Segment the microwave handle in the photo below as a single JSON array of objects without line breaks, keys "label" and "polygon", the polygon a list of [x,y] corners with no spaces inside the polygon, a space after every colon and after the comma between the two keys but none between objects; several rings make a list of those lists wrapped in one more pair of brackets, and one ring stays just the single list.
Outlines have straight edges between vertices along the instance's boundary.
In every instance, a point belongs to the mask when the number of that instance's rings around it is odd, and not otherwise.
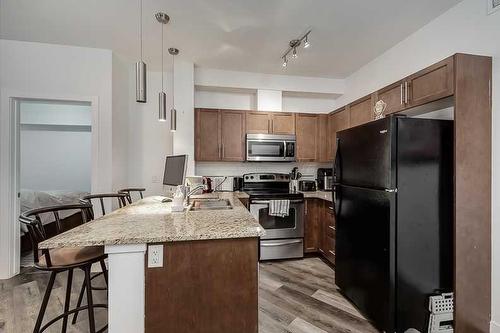
[{"label": "microwave handle", "polygon": [[287,155],[287,142],[285,141],[283,141],[284,145],[284,154],[283,158],[286,159]]}]

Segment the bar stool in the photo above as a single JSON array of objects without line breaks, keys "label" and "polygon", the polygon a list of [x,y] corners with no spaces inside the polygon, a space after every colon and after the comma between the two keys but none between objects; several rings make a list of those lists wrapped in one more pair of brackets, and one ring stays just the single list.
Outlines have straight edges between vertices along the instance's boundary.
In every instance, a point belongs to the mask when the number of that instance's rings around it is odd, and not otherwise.
[{"label": "bar stool", "polygon": [[94,194],[83,196],[79,201],[83,203],[87,203],[91,205],[91,219],[94,219],[95,215],[94,208],[92,202],[94,200],[99,200],[100,204],[101,212],[102,216],[106,215],[105,205],[104,204],[104,200],[107,199],[113,200],[116,199],[118,203],[119,208],[126,206],[128,201],[126,193],[102,193],[100,194]]},{"label": "bar stool", "polygon": [[[61,319],[63,319],[62,328],[61,332],[66,332],[68,319],[70,315],[86,309],[88,310],[89,326],[90,333],[96,333],[95,325],[94,312],[94,308],[107,308],[106,304],[93,304],[91,280],[91,266],[95,263],[101,263],[102,266],[106,257],[103,246],[73,247],[50,249],[38,249],[39,243],[47,239],[46,235],[46,231],[40,219],[40,214],[52,213],[55,219],[57,234],[61,233],[62,227],[59,213],[63,211],[70,211],[75,210],[80,212],[82,224],[88,221],[91,208],[91,204],[72,204],[67,205],[54,206],[30,210],[20,215],[19,219],[27,228],[29,236],[33,246],[34,259],[35,267],[40,270],[51,272],[50,276],[33,332],[38,333],[42,332],[50,326]],[[64,308],[63,313],[50,320],[42,327],[42,323],[51,293],[57,274],[68,271]],[[84,282],[87,292],[87,305],[83,306],[78,305],[73,309],[69,309],[70,304],[71,288],[74,269],[82,269],[85,275]],[[104,332],[107,328],[107,323],[106,325],[97,332]]]},{"label": "bar stool", "polygon": [[[91,219],[95,219],[95,213],[93,204],[91,200],[99,200],[101,211],[102,216],[106,215],[106,212],[104,202],[105,199],[116,199],[120,208],[126,206],[126,193],[102,193],[100,194],[94,194],[83,196],[80,200],[81,203],[90,206],[88,213]],[[99,276],[103,274],[107,284],[107,269],[104,260],[101,264],[102,272],[98,273],[91,277],[91,281],[92,280]],[[77,307],[81,306],[85,292],[87,288],[85,282],[81,287],[77,303]],[[78,311],[73,315],[72,324],[76,323],[78,316]],[[92,286],[92,290],[104,290],[107,288],[96,287]]]},{"label": "bar stool", "polygon": [[143,199],[143,192],[147,189],[143,188],[126,188],[119,190],[118,193],[126,193],[127,195],[127,200],[130,205],[133,202],[132,199],[131,193],[134,192],[138,192],[140,196],[141,199]]}]

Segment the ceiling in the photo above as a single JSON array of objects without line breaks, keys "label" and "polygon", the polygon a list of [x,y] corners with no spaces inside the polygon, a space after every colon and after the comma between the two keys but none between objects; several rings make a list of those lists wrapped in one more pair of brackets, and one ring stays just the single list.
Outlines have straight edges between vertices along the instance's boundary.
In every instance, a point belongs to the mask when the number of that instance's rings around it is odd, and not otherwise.
[{"label": "ceiling", "polygon": [[[143,0],[144,34],[144,60],[151,69],[160,69],[160,46],[161,26],[154,18],[154,12],[163,11],[170,15],[171,21],[165,28],[165,47],[179,47],[181,57],[194,62],[196,66],[240,71],[336,78],[344,78],[457,3],[462,0],[387,0],[365,1],[341,0]],[[111,49],[127,61],[134,62],[139,58],[139,0],[0,0],[0,38]],[[286,69],[282,68],[280,58],[290,40],[299,36],[309,29],[313,29],[310,35],[311,48],[299,50],[299,58],[290,62]]]}]

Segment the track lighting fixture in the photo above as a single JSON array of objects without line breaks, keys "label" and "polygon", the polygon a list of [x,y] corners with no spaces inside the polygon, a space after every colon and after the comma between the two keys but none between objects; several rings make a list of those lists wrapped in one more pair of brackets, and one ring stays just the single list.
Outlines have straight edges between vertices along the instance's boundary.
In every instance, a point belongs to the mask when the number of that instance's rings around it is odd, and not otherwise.
[{"label": "track lighting fixture", "polygon": [[304,47],[303,45],[304,49],[310,47],[310,42],[308,40],[308,35],[305,36]]},{"label": "track lighting fixture", "polygon": [[309,48],[311,44],[310,43],[308,39],[309,33],[310,35],[311,30],[309,30],[301,37],[297,39],[294,39],[289,42],[289,46],[288,48],[282,56],[283,61],[282,65],[284,68],[287,67],[287,56],[291,53],[292,53],[291,57],[294,59],[298,58],[297,48],[304,42],[303,46],[305,48],[303,49]]}]

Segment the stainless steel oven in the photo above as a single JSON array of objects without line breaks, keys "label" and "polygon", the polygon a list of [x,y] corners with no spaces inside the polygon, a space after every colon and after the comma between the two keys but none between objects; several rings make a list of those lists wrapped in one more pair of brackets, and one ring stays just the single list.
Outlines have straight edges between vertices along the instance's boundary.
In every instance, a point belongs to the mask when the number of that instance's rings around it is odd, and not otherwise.
[{"label": "stainless steel oven", "polygon": [[250,200],[250,213],[258,220],[260,225],[265,229],[266,235],[261,237],[260,244],[260,260],[295,258],[303,257],[304,218],[304,199],[294,199],[290,201],[289,215],[284,217],[272,216],[269,215],[269,200],[257,200]]},{"label": "stainless steel oven", "polygon": [[296,161],[296,139],[295,135],[283,135],[261,134],[247,134],[246,139],[246,161],[264,161],[283,162]]},{"label": "stainless steel oven", "polygon": [[[304,197],[302,193],[289,193],[289,176],[285,174],[271,174],[273,173],[261,174],[256,173],[244,175],[244,183],[243,188],[249,195],[249,208],[252,215],[266,231],[266,235],[260,238],[260,260],[274,259],[297,258],[303,257],[304,217]],[[270,200],[289,200],[289,208],[288,215],[282,217],[269,215],[269,208]]]}]

